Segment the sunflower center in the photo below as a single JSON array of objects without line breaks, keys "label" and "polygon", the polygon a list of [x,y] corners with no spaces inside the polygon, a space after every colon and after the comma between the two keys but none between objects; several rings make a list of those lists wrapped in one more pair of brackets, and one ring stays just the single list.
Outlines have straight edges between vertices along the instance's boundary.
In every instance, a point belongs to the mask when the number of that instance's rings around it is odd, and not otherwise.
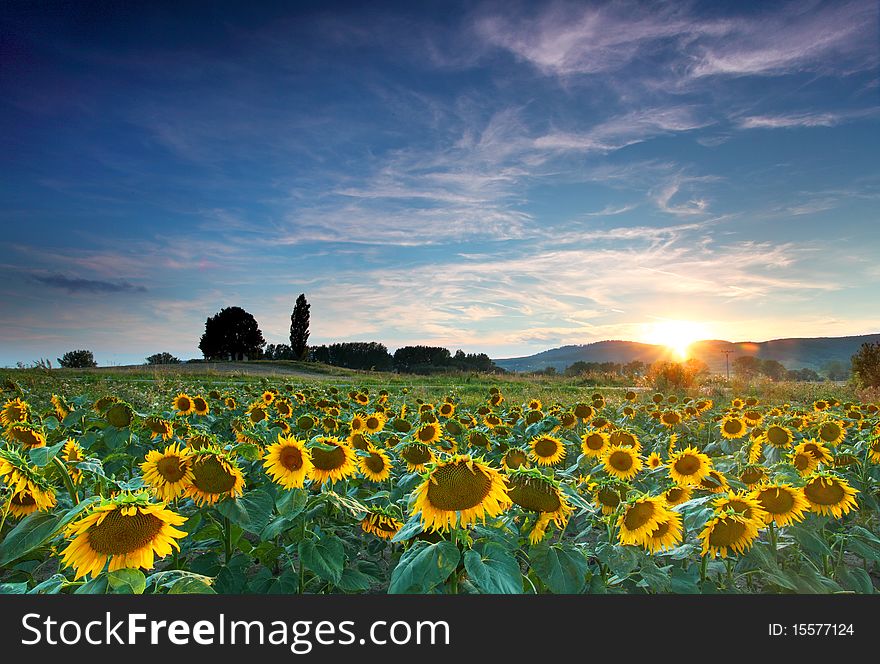
[{"label": "sunflower center", "polygon": [[119,507],[107,514],[103,521],[89,529],[88,534],[89,545],[95,552],[105,555],[120,555],[134,552],[150,544],[162,529],[163,521],[153,514],[143,514],[139,511],[130,516],[123,516]]},{"label": "sunflower center", "polygon": [[746,533],[746,525],[735,519],[729,518],[725,518],[718,521],[713,527],[709,537],[709,545],[715,547],[728,547],[740,541]]},{"label": "sunflower center", "polygon": [[366,439],[363,434],[358,433],[354,433],[351,438],[352,445],[355,449],[362,450],[366,450],[368,447],[368,443]]},{"label": "sunflower center", "polygon": [[419,465],[426,463],[431,460],[430,450],[425,445],[409,445],[403,449],[402,456],[406,461],[412,464]]},{"label": "sunflower center", "polygon": [[767,430],[766,435],[767,439],[770,444],[777,447],[783,447],[787,446],[789,442],[788,431],[778,426],[772,426]]},{"label": "sunflower center", "polygon": [[298,470],[303,466],[303,457],[301,451],[295,447],[291,446],[285,446],[280,450],[279,457],[279,462],[285,469],[293,471]]},{"label": "sunflower center", "polygon": [[169,456],[161,459],[157,462],[156,467],[157,472],[168,482],[173,483],[180,481],[185,476],[185,470],[181,461],[180,457],[174,456]]},{"label": "sunflower center", "polygon": [[740,432],[743,427],[742,423],[738,420],[730,420],[724,423],[724,431],[729,434],[736,434]]},{"label": "sunflower center", "polygon": [[480,504],[489,495],[492,483],[491,478],[475,465],[472,471],[465,462],[461,462],[440,467],[435,470],[428,485],[427,496],[428,500],[432,506],[438,509],[450,511],[458,511],[470,509]]},{"label": "sunflower center", "polygon": [[608,489],[601,489],[597,494],[597,500],[604,505],[615,509],[619,504],[621,500],[620,495],[615,491]]},{"label": "sunflower center", "polygon": [[366,420],[366,425],[368,429],[377,429],[379,426],[379,422],[378,418],[371,417]]},{"label": "sunflower center", "polygon": [[383,471],[386,467],[384,459],[379,455],[374,453],[367,457],[364,462],[365,464],[373,473],[379,473]]},{"label": "sunflower center", "polygon": [[208,403],[203,399],[195,398],[193,404],[194,402],[194,408],[198,411],[204,411],[208,409]]},{"label": "sunflower center", "polygon": [[505,457],[505,462],[508,468],[513,469],[519,468],[525,462],[527,458],[525,454],[518,450],[514,450],[507,453]]},{"label": "sunflower center", "polygon": [[674,465],[674,469],[680,474],[685,476],[694,474],[701,469],[702,465],[699,459],[692,455],[686,455],[677,460]]},{"label": "sunflower center", "polygon": [[756,483],[762,479],[764,475],[763,471],[759,468],[747,468],[741,475],[741,479],[744,483],[748,485]]},{"label": "sunflower center", "polygon": [[195,462],[193,466],[193,485],[202,492],[212,494],[219,494],[229,492],[235,485],[235,477],[215,456],[208,456]]},{"label": "sunflower center", "polygon": [[629,530],[636,530],[642,527],[650,521],[654,516],[656,512],[656,507],[653,502],[649,501],[634,503],[626,512],[624,519],[624,526]]},{"label": "sunflower center", "polygon": [[761,491],[758,495],[758,499],[762,506],[768,513],[776,515],[782,515],[786,514],[791,510],[795,503],[794,498],[789,491],[780,488],[774,487]]},{"label": "sunflower center", "polygon": [[666,535],[669,531],[671,526],[671,519],[666,521],[660,522],[656,528],[650,535],[651,539],[656,539],[661,538]]},{"label": "sunflower center", "polygon": [[36,501],[29,491],[21,491],[14,494],[11,499],[11,504],[18,507],[27,508],[32,507],[36,505]]},{"label": "sunflower center", "polygon": [[800,471],[806,470],[810,465],[813,459],[811,455],[802,453],[796,455],[793,461],[793,465]]},{"label": "sunflower center", "polygon": [[539,512],[554,512],[562,506],[557,490],[552,485],[538,480],[513,480],[509,493],[510,499],[519,506],[527,510]]},{"label": "sunflower center", "polygon": [[558,443],[554,440],[550,438],[541,438],[536,443],[534,448],[536,455],[543,457],[551,457],[558,452]]},{"label": "sunflower center", "polygon": [[435,436],[436,431],[433,426],[424,426],[417,431],[417,436],[421,441],[428,442],[433,440]]},{"label": "sunflower center", "polygon": [[819,430],[819,435],[822,440],[829,441],[836,441],[840,435],[841,431],[839,426],[836,423],[828,422],[822,425]]},{"label": "sunflower center", "polygon": [[331,471],[342,467],[345,462],[345,452],[341,447],[335,446],[333,450],[327,451],[317,448],[312,449],[312,460],[314,467],[320,470]]},{"label": "sunflower center", "polygon": [[673,503],[677,502],[683,497],[684,493],[684,489],[679,487],[675,487],[670,489],[666,492],[666,498],[668,502]]},{"label": "sunflower center", "polygon": [[589,449],[594,450],[599,450],[603,447],[604,443],[604,438],[600,435],[602,434],[594,433],[586,437],[585,444]]},{"label": "sunflower center", "polygon": [[821,478],[808,483],[804,488],[804,493],[811,503],[823,505],[837,505],[846,495],[844,489],[836,482],[831,481],[825,482]]},{"label": "sunflower center", "polygon": [[189,399],[185,398],[180,398],[177,403],[178,410],[182,411],[186,411],[190,410],[192,404]]},{"label": "sunflower center", "polygon": [[610,455],[608,461],[611,466],[618,471],[627,471],[631,469],[633,465],[633,459],[631,455],[623,451],[616,451]]}]

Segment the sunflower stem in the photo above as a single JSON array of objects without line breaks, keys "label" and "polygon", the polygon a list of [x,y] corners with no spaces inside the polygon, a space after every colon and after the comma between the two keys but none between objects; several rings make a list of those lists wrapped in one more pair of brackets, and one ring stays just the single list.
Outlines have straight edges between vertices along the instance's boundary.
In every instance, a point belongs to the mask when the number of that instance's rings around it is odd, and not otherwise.
[{"label": "sunflower stem", "polygon": [[232,557],[232,532],[230,519],[224,515],[223,521],[224,533],[224,540],[225,562],[227,567]]},{"label": "sunflower stem", "polygon": [[71,477],[69,471],[64,463],[57,457],[53,457],[52,462],[59,468],[62,479],[75,507],[79,504],[78,494],[75,488]]},{"label": "sunflower stem", "polygon": [[3,512],[2,519],[0,519],[0,533],[1,533],[7,517],[11,509],[11,505],[14,493],[10,491],[9,497],[5,505]]},{"label": "sunflower stem", "polygon": [[775,522],[771,520],[769,527],[769,537],[770,545],[772,550],[774,561],[778,563],[777,536]]},{"label": "sunflower stem", "polygon": [[706,581],[706,577],[709,559],[707,555],[703,555],[701,559],[700,576],[701,584]]}]

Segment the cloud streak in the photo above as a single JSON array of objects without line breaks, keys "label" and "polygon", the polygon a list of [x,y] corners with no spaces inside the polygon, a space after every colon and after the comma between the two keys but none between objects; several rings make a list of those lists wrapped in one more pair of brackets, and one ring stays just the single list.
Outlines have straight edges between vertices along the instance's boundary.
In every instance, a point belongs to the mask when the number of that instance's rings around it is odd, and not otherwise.
[{"label": "cloud streak", "polygon": [[39,275],[32,275],[31,280],[55,288],[62,289],[71,294],[87,293],[96,294],[123,293],[143,293],[147,291],[145,287],[135,285],[125,280],[107,281],[70,277],[56,273],[43,276]]}]

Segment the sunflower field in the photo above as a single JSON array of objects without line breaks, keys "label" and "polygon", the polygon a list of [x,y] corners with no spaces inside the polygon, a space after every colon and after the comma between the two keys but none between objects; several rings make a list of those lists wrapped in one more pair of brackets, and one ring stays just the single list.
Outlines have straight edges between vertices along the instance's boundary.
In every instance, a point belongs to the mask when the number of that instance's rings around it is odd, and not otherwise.
[{"label": "sunflower field", "polygon": [[511,399],[504,383],[486,384],[478,398],[464,398],[454,389],[436,389],[430,400],[400,386],[246,383],[192,376],[95,393],[95,382],[44,380],[24,387],[6,378],[0,398],[0,591],[7,593],[802,593],[876,592],[880,557],[880,415],[877,404],[834,399],[765,403],[758,397],[672,395],[632,390],[583,390],[566,404],[541,394]]}]

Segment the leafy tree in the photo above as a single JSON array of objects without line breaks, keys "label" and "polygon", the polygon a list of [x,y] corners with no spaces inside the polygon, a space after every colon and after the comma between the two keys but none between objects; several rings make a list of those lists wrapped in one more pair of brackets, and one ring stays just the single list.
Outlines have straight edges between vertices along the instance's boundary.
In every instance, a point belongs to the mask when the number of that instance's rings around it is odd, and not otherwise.
[{"label": "leafy tree", "polygon": [[788,370],[784,379],[792,381],[817,382],[822,380],[820,375],[812,369],[808,368],[802,368],[798,370]]},{"label": "leafy tree", "polygon": [[852,374],[862,387],[880,387],[880,343],[864,343],[860,348],[851,358],[851,362]]},{"label": "leafy tree", "polygon": [[263,356],[263,359],[272,360],[291,360],[298,359],[294,354],[290,346],[282,343],[283,344],[268,344],[265,349]]},{"label": "leafy tree", "polygon": [[82,368],[97,367],[97,363],[95,360],[92,352],[88,350],[67,351],[62,358],[57,358],[61,367],[68,368]]},{"label": "leafy tree", "polygon": [[823,366],[823,370],[828,379],[834,381],[841,381],[849,379],[849,368],[842,362],[838,360],[834,360],[827,363]]},{"label": "leafy tree", "polygon": [[742,378],[751,378],[761,374],[761,360],[753,356],[742,356],[734,358],[731,363],[734,373]]},{"label": "leafy tree", "polygon": [[153,354],[145,359],[148,365],[156,365],[177,364],[181,363],[181,360],[167,352]]},{"label": "leafy tree", "polygon": [[787,372],[785,366],[776,360],[762,360],[760,363],[760,373],[776,381],[782,380],[786,376]]},{"label": "leafy tree", "polygon": [[227,307],[206,320],[205,331],[200,340],[199,347],[206,359],[225,360],[240,360],[257,359],[261,357],[263,348],[266,343],[254,316],[239,307]]},{"label": "leafy tree", "polygon": [[290,337],[290,347],[295,359],[305,359],[307,351],[307,343],[309,336],[310,305],[307,301],[304,294],[300,294],[297,299],[291,316]]},{"label": "leafy tree", "polygon": [[647,378],[654,389],[662,391],[669,390],[683,390],[694,386],[699,376],[708,373],[708,365],[700,360],[693,358],[681,363],[665,361],[659,361],[652,364],[648,369]]},{"label": "leafy tree", "polygon": [[345,342],[328,345],[317,346],[309,348],[309,360],[347,368],[363,370],[386,370],[392,367],[392,357],[389,353],[386,346],[377,342]]},{"label": "leafy tree", "polygon": [[450,367],[452,356],[447,348],[417,345],[401,347],[396,350],[393,357],[395,369],[403,373],[431,373]]}]

